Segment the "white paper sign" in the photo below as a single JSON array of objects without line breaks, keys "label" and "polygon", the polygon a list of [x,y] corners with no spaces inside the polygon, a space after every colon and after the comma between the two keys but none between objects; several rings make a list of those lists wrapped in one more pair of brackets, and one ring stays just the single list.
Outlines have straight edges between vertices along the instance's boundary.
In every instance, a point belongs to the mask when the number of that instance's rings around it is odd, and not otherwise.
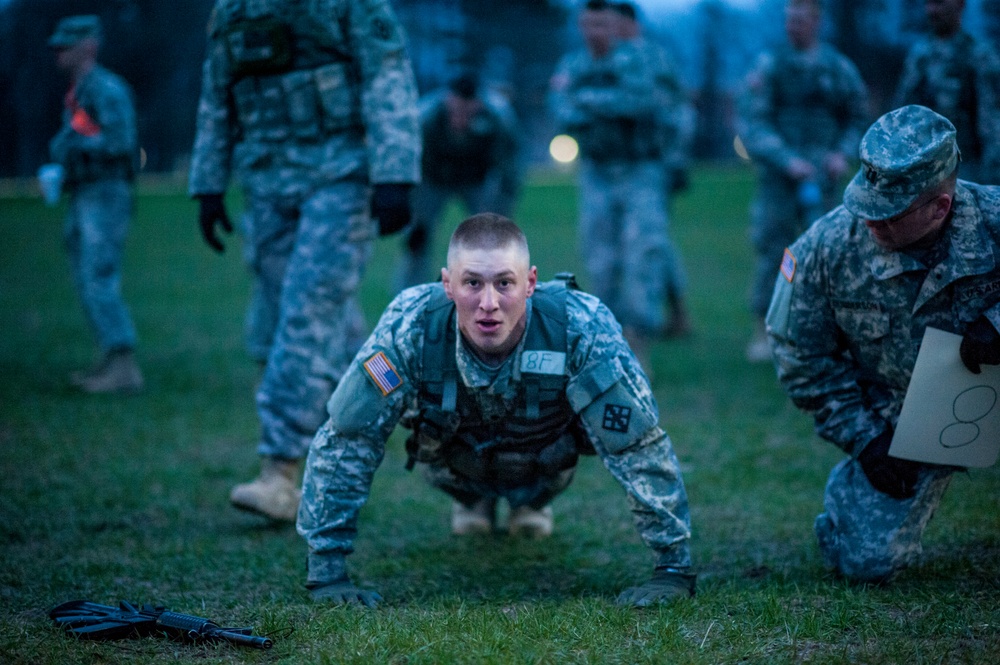
[{"label": "white paper sign", "polygon": [[981,374],[973,374],[962,363],[959,353],[961,336],[928,327],[924,336],[889,452],[891,456],[931,463],[967,467],[988,467],[995,463],[1000,453],[1000,366],[981,365]]}]

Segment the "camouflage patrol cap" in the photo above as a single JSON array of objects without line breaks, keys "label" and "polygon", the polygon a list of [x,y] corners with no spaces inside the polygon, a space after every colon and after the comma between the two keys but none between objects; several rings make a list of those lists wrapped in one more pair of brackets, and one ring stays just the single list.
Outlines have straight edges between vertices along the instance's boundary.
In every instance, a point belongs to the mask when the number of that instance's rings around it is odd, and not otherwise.
[{"label": "camouflage patrol cap", "polygon": [[70,47],[87,38],[101,38],[101,23],[99,17],[95,15],[77,15],[63,18],[58,24],[54,32],[47,42],[51,48],[65,48]]},{"label": "camouflage patrol cap", "polygon": [[923,106],[911,105],[888,112],[873,123],[861,140],[860,151],[861,168],[845,189],[843,201],[846,210],[863,219],[878,220],[890,218],[906,210],[922,192],[946,179],[956,168],[960,158],[956,140],[956,129],[946,118]]}]

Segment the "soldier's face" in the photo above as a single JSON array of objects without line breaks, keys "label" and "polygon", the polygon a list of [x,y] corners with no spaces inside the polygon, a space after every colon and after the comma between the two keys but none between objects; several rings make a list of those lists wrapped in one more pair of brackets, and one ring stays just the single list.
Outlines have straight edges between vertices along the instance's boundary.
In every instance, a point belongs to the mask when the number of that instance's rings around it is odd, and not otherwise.
[{"label": "soldier's face", "polygon": [[592,54],[598,57],[603,57],[611,50],[618,31],[618,26],[614,13],[609,10],[586,10],[581,13],[579,20],[579,27],[585,43]]},{"label": "soldier's face", "polygon": [[785,9],[785,30],[791,44],[798,49],[810,48],[817,42],[819,29],[820,19],[818,12],[812,8],[801,6],[790,6]]},{"label": "soldier's face", "polygon": [[935,237],[936,233],[943,227],[951,208],[952,197],[948,194],[939,194],[933,198],[922,202],[918,200],[905,211],[891,218],[880,220],[864,220],[876,244],[889,251],[898,251],[916,244],[925,239]]},{"label": "soldier's face", "polygon": [[964,0],[926,0],[925,5],[925,13],[933,31],[937,34],[946,36],[954,33],[960,28],[962,14],[965,4]]},{"label": "soldier's face", "polygon": [[527,300],[534,291],[537,280],[537,269],[533,266],[529,268],[529,258],[522,249],[512,243],[503,248],[485,249],[459,247],[449,252],[449,266],[442,270],[443,285],[449,298],[455,302],[459,329],[466,341],[482,359],[491,362],[499,362],[508,356],[518,344],[525,330]]},{"label": "soldier's face", "polygon": [[482,102],[477,98],[467,99],[450,92],[445,101],[448,114],[450,128],[457,133],[463,133],[467,131],[472,120],[475,116],[482,108]]}]

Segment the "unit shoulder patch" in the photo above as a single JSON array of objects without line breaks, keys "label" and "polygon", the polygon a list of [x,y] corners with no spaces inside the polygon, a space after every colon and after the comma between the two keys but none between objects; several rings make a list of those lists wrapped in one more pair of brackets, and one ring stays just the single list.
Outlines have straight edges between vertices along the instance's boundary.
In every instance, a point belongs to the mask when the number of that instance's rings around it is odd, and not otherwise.
[{"label": "unit shoulder patch", "polygon": [[788,282],[792,283],[797,266],[797,262],[795,257],[792,253],[789,248],[785,248],[780,266],[780,272]]}]

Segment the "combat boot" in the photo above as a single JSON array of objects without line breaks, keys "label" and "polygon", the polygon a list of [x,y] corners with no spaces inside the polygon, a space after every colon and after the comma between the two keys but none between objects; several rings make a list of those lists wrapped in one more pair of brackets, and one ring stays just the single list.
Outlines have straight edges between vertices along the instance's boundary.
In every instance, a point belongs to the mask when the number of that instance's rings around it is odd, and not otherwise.
[{"label": "combat boot", "polygon": [[496,499],[483,497],[470,507],[464,506],[461,502],[452,501],[451,530],[454,535],[491,534],[495,523]]},{"label": "combat boot", "polygon": [[260,475],[251,482],[237,485],[230,492],[230,501],[234,507],[278,521],[295,522],[302,493],[297,484],[300,473],[300,464],[298,460],[282,460],[263,456]]},{"label": "combat boot", "polygon": [[546,506],[538,510],[533,509],[528,506],[522,506],[512,510],[508,522],[508,531],[511,536],[539,539],[549,537],[553,531],[553,512],[551,506]]},{"label": "combat boot", "polygon": [[[126,393],[136,393],[142,390],[144,383],[141,372],[135,360],[133,352],[130,348],[109,352],[100,368],[91,373],[79,377],[79,382],[75,384],[84,391],[91,394]],[[78,377],[71,376],[71,380]]]},{"label": "combat boot", "polygon": [[755,321],[754,334],[746,349],[746,357],[749,362],[754,363],[763,363],[772,361],[772,355],[768,336],[766,330],[766,326],[762,318]]}]

